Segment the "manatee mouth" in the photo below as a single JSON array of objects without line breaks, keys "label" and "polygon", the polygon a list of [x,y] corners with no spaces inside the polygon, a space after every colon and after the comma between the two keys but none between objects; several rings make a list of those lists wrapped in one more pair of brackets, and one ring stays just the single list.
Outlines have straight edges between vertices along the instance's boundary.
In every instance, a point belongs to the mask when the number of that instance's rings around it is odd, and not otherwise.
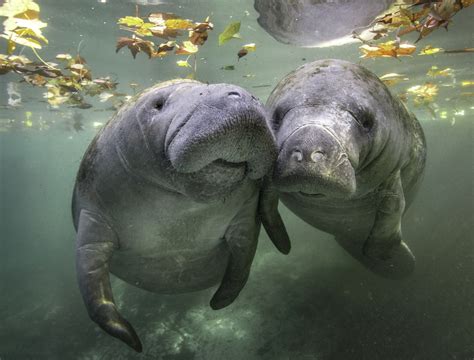
[{"label": "manatee mouth", "polygon": [[267,173],[276,155],[276,150],[272,135],[266,124],[264,112],[258,107],[248,103],[234,104],[228,108],[223,109],[205,104],[198,104],[194,109],[184,116],[173,119],[166,136],[164,150],[167,157],[177,172],[189,174],[198,172],[205,168],[226,168],[238,170],[239,174],[244,170],[244,175],[248,175],[252,179],[259,179]]},{"label": "manatee mouth", "polygon": [[223,159],[216,159],[207,165],[203,168],[197,171],[196,173],[199,173],[205,170],[208,171],[214,171],[216,174],[220,170],[225,169],[226,173],[230,174],[235,172],[236,177],[240,177],[242,179],[247,175],[248,169],[248,162],[233,162],[227,161]]},{"label": "manatee mouth", "polygon": [[229,162],[221,159],[217,159],[196,172],[188,173],[179,173],[180,177],[185,177],[188,181],[185,187],[185,193],[196,201],[201,202],[207,202],[211,199],[216,199],[224,197],[242,184],[247,175],[247,163],[244,162],[236,163]]}]

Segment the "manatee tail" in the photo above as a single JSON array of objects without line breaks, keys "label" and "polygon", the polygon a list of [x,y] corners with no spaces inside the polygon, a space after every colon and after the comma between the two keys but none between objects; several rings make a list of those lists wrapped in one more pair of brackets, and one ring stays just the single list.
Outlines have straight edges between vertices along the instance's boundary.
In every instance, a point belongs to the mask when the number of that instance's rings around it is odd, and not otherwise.
[{"label": "manatee tail", "polygon": [[266,181],[260,192],[259,205],[258,210],[259,216],[264,228],[270,239],[279,251],[284,254],[288,254],[291,249],[291,243],[286,228],[278,211],[278,205],[279,199],[277,191],[269,185],[269,181]]},{"label": "manatee tail", "polygon": [[398,244],[394,246],[389,250],[385,252],[385,256],[376,258],[366,254],[364,245],[365,239],[362,241],[354,241],[353,237],[351,239],[339,237],[336,237],[336,241],[351,255],[372,272],[385,278],[397,280],[409,277],[414,272],[415,266],[415,258],[411,251],[405,242],[402,241]]}]

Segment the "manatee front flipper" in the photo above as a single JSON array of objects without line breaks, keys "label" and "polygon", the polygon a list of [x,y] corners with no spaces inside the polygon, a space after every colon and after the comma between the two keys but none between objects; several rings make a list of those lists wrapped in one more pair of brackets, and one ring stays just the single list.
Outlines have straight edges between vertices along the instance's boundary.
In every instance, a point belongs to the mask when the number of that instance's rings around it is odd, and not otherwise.
[{"label": "manatee front flipper", "polygon": [[408,276],[414,271],[415,259],[412,253],[406,244],[402,241],[401,224],[401,220],[405,207],[405,199],[399,170],[382,184],[378,193],[377,208],[374,224],[369,235],[364,245],[363,254],[372,260],[371,270],[383,276],[390,278],[402,278]]},{"label": "manatee front flipper", "polygon": [[219,287],[210,302],[210,306],[215,310],[223,308],[229,305],[235,300],[246,283],[249,276],[251,265],[256,251],[260,226],[260,221],[256,215],[258,198],[254,197],[245,204],[232,221],[225,234],[225,239],[229,247],[229,258],[227,267],[223,278]]},{"label": "manatee front flipper", "polygon": [[261,221],[270,239],[279,251],[284,254],[288,254],[291,249],[291,245],[289,237],[284,224],[278,211],[278,204],[279,200],[278,193],[267,180],[260,192],[259,206],[258,211]]},{"label": "manatee front flipper", "polygon": [[138,352],[142,352],[142,345],[136,333],[130,324],[119,313],[114,302],[109,276],[108,262],[114,250],[116,242],[116,236],[112,229],[98,215],[82,209],[78,224],[76,248],[76,265],[79,287],[90,318],[109,334],[123,341]]}]

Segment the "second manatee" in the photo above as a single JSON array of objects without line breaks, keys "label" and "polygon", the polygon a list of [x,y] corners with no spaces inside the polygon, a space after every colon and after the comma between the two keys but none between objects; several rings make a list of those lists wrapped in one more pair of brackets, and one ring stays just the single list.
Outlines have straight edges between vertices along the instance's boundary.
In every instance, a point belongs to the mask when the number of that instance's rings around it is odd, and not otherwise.
[{"label": "second manatee", "polygon": [[415,195],[421,181],[425,165],[426,147],[423,131],[418,121],[375,75],[362,66],[340,60],[322,60],[303,65],[283,78],[272,92],[267,103],[277,141],[279,152],[272,179],[274,192],[270,186],[265,192],[263,222],[273,241],[278,244],[286,230],[276,210],[278,196],[289,209],[309,224],[335,236],[340,245],[373,272],[388,278],[402,278],[414,272],[415,258],[403,239],[401,228],[402,217]]}]

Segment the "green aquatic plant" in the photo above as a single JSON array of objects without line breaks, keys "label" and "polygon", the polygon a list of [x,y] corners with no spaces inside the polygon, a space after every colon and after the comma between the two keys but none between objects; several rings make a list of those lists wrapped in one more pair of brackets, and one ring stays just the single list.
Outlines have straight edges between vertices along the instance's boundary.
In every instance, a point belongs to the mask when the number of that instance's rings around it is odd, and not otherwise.
[{"label": "green aquatic plant", "polygon": [[232,39],[241,39],[240,33],[239,33],[241,25],[240,21],[236,22],[233,22],[227,25],[223,32],[219,35],[219,46],[220,46]]}]

